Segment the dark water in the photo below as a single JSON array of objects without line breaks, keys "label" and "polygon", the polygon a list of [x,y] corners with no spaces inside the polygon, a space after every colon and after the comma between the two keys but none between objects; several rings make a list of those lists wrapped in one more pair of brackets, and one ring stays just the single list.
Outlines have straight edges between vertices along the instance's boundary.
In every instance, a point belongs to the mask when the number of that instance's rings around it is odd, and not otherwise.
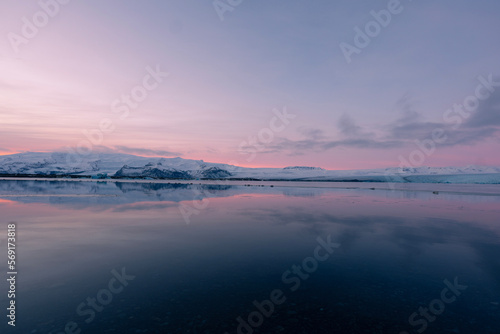
[{"label": "dark water", "polygon": [[[500,197],[493,195],[448,193],[443,185],[438,195],[428,191],[399,191],[289,187],[259,187],[215,185],[183,185],[139,183],[0,181],[1,243],[1,264],[7,261],[7,223],[17,222],[16,328],[7,325],[7,282],[2,278],[0,297],[3,311],[1,333],[323,333],[500,333]],[[7,268],[2,264],[2,277],[6,276]]]}]

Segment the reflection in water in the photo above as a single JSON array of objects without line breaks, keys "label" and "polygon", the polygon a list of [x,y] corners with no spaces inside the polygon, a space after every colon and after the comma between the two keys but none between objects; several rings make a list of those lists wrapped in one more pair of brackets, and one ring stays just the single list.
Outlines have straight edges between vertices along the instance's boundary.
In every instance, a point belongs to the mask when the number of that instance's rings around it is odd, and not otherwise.
[{"label": "reflection in water", "polygon": [[[458,194],[436,195],[431,192],[288,187],[264,187],[217,185],[115,182],[0,181],[0,208],[4,222],[17,221],[19,270],[18,320],[14,333],[63,333],[68,322],[75,322],[84,333],[238,333],[238,316],[248,323],[248,315],[257,310],[254,301],[260,302],[270,298],[270,291],[281,290],[286,298],[258,328],[249,328],[256,333],[413,333],[423,328],[421,315],[415,319],[420,325],[409,323],[409,316],[440,296],[445,278],[451,282],[456,278],[469,287],[433,321],[427,321],[428,333],[497,333],[500,308],[500,207],[496,196]],[[329,237],[341,246],[293,291],[282,279],[283,273],[312,255],[319,237]],[[89,315],[78,314],[78,306],[107,288],[114,269],[119,272],[123,268],[135,278],[104,307],[94,309],[95,317],[88,323]],[[207,198],[209,203],[187,226],[179,210],[179,205]],[[1,281],[0,291],[7,291],[6,281]],[[1,293],[0,302],[5,305],[6,295]]]}]

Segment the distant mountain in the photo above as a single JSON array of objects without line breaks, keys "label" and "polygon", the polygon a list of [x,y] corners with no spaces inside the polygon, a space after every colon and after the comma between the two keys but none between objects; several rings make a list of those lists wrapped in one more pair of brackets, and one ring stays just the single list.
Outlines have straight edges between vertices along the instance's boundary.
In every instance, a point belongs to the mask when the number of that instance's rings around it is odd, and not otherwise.
[{"label": "distant mountain", "polygon": [[323,168],[317,167],[299,166],[291,166],[283,168],[285,170],[324,170]]},{"label": "distant mountain", "polygon": [[143,157],[126,154],[95,153],[78,159],[67,153],[57,152],[51,153],[30,152],[3,156],[0,156],[0,175],[7,176],[40,176],[63,177],[104,177],[127,178],[166,179],[232,179],[267,180],[322,181],[395,182],[450,183],[500,183],[500,167],[492,167],[469,166],[465,167],[432,167],[394,168],[363,170],[349,170],[345,171],[327,170],[319,167],[293,166],[282,168],[247,168],[217,163],[209,163],[202,160],[192,160],[180,158],[157,158]]}]

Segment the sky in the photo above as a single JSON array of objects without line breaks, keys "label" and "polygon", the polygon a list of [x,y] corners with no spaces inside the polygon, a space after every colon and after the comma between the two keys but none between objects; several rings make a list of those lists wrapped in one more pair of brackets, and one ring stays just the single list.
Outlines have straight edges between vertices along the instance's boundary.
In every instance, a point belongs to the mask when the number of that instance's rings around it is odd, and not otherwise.
[{"label": "sky", "polygon": [[4,0],[0,5],[0,155],[32,151],[65,151],[83,155],[98,152],[115,152],[149,156],[178,157],[255,167],[316,166],[331,169],[362,169],[401,166],[437,166],[500,165],[498,150],[500,142],[500,19],[500,1],[433,0],[317,1],[196,0],[142,1],[120,0],[54,0],[24,1]]}]

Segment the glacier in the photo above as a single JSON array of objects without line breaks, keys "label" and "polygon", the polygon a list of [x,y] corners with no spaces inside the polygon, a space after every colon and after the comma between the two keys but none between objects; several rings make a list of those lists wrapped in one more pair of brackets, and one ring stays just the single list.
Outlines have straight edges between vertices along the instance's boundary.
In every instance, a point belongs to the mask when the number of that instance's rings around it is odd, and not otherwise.
[{"label": "glacier", "polygon": [[419,183],[441,183],[500,184],[500,167],[486,166],[444,167],[433,167],[389,168],[358,170],[329,170],[318,167],[300,166],[292,166],[281,168],[252,168],[180,158],[147,157],[118,153],[92,153],[75,161],[71,154],[63,152],[27,152],[15,154],[0,156],[0,176],[7,177],[17,176],[56,177],[97,177],[156,179],[213,180],[217,179],[236,180],[283,181],[315,181],[362,182]]}]

